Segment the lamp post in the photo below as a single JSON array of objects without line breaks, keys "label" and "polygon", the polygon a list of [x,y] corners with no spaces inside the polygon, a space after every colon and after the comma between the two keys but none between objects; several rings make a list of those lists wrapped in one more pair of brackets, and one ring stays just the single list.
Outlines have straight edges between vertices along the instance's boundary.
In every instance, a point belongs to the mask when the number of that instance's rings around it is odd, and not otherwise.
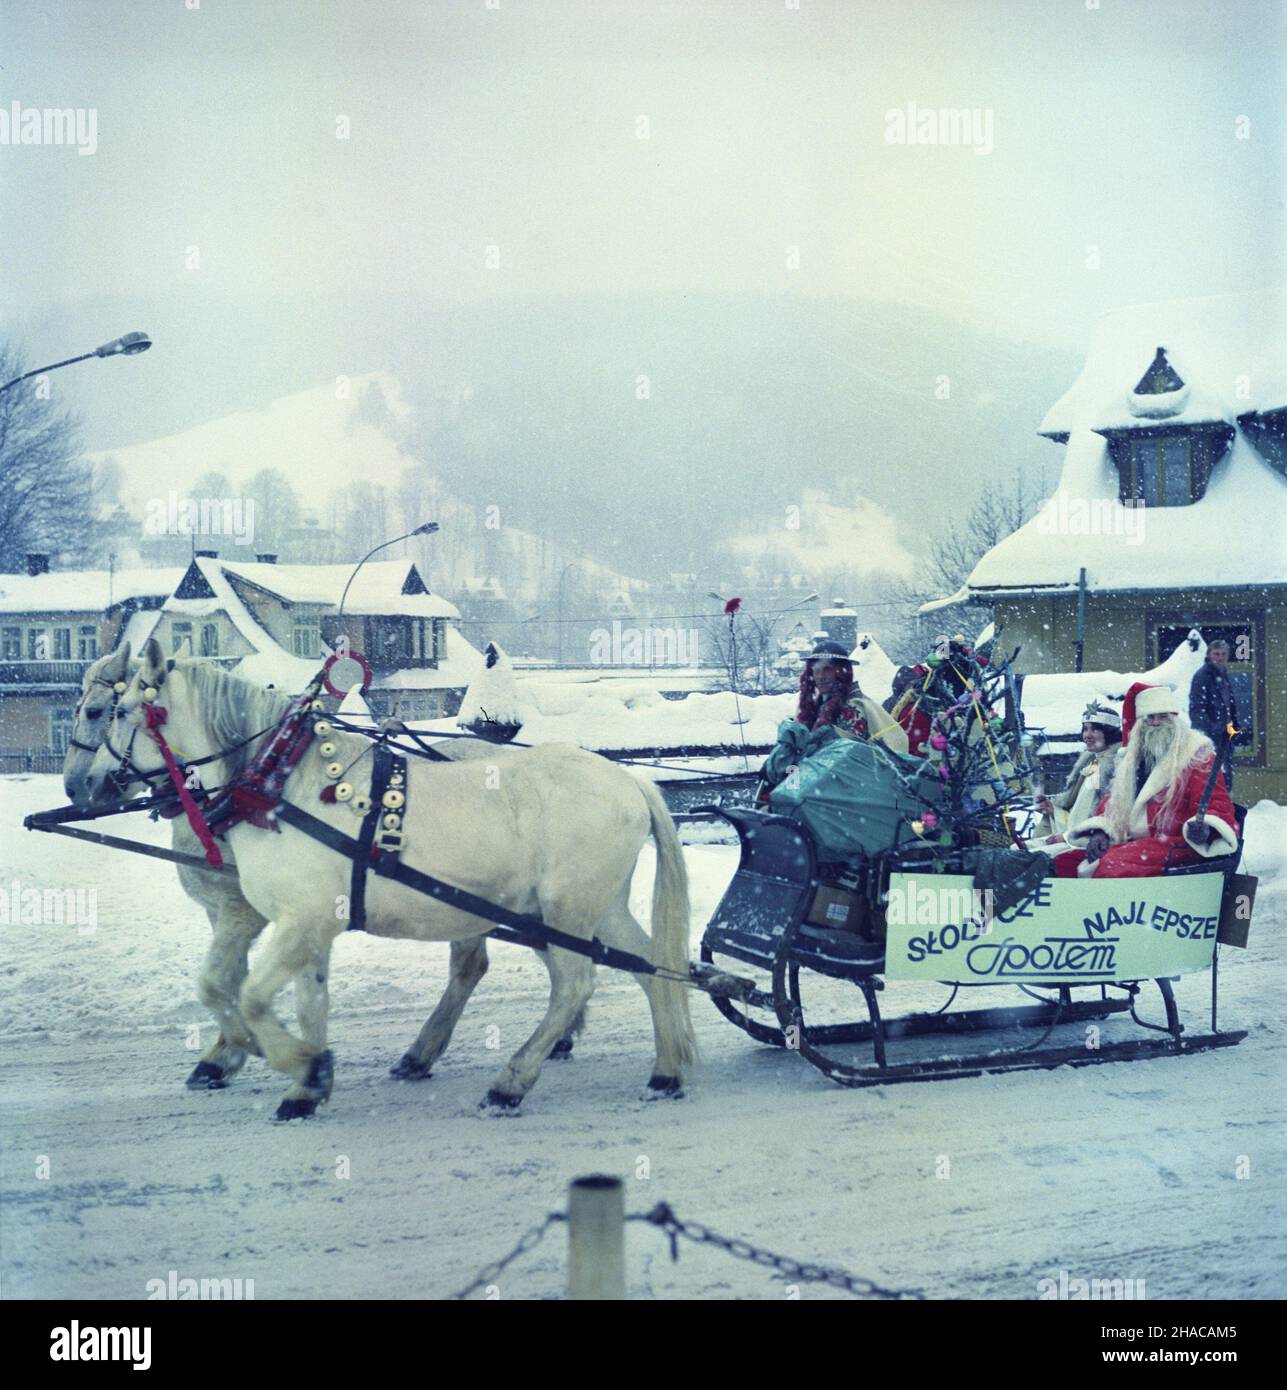
[{"label": "lamp post", "polygon": [[0,390],[5,390],[24,380],[95,357],[104,358],[116,355],[133,356],[148,350],[152,345],[149,335],[142,332],[132,332],[100,346],[87,353],[63,360],[28,372],[1,385]]},{"label": "lamp post", "polygon": [[558,628],[557,639],[557,658],[559,670],[563,667],[564,657],[564,604],[563,599],[564,587],[564,581],[568,572],[576,566],[578,562],[569,562],[563,568],[560,574],[557,591],[557,624]]},{"label": "lamp post", "polygon": [[342,617],[348,591],[361,568],[374,554],[383,549],[416,536],[431,534],[439,530],[439,524],[435,522],[427,522],[405,534],[381,543],[369,551],[357,564],[347,580],[341,596],[337,617]]}]

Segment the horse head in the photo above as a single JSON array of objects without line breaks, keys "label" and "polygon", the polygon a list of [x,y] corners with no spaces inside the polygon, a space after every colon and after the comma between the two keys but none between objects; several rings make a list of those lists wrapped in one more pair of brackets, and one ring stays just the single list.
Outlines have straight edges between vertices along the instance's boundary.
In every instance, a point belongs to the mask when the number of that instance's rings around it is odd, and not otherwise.
[{"label": "horse head", "polygon": [[74,712],[71,732],[63,768],[64,790],[70,802],[85,807],[89,799],[87,780],[94,758],[100,747],[114,711],[131,678],[130,647],[128,642],[91,663],[83,678],[81,695]]},{"label": "horse head", "polygon": [[[84,800],[79,804],[106,805],[137,789],[137,783],[154,783],[165,770],[165,761],[152,730],[162,728],[166,740],[188,748],[193,741],[196,729],[183,681],[174,662],[167,661],[157,640],[149,638],[141,650],[139,662],[123,691],[118,691],[110,719],[105,721],[101,739],[84,779]],[[164,711],[161,720],[152,711]]]}]

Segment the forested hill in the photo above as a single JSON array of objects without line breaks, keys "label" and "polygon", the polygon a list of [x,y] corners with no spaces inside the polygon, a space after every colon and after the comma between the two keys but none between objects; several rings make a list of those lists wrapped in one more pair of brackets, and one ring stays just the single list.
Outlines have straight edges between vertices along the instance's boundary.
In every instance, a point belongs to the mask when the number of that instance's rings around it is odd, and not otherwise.
[{"label": "forested hill", "polygon": [[155,337],[154,351],[115,373],[87,371],[74,383],[90,449],[112,448],[176,432],[341,376],[383,370],[395,375],[416,414],[407,446],[456,496],[473,505],[497,504],[505,522],[575,547],[594,529],[589,553],[622,572],[702,569],[700,558],[731,534],[776,526],[805,488],[827,491],[841,504],[866,496],[893,515],[908,545],[965,507],[982,481],[1031,470],[1046,488],[1054,483],[1063,451],[1034,434],[1042,415],[1080,369],[1079,355],[983,334],[924,310],[883,302],[775,296],[644,296],[508,299],[462,306],[392,295],[380,300],[242,304],[226,296],[191,295],[99,309],[102,317],[138,319]]}]

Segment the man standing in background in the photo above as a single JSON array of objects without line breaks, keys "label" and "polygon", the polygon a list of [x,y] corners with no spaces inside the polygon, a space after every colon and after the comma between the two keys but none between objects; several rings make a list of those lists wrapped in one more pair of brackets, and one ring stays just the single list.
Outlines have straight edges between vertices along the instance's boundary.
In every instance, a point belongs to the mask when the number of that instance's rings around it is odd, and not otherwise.
[{"label": "man standing in background", "polygon": [[1232,766],[1233,735],[1226,733],[1226,727],[1239,728],[1236,702],[1227,668],[1230,651],[1229,642],[1217,636],[1208,645],[1205,662],[1192,678],[1189,696],[1189,719],[1193,728],[1207,735],[1222,754],[1222,767],[1226,787],[1231,789],[1233,781]]}]

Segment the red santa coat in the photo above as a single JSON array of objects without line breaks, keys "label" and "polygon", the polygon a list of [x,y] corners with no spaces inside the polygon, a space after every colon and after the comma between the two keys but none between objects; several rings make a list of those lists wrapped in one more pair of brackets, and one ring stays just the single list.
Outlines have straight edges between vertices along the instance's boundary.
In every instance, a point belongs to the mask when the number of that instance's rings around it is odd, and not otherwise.
[{"label": "red santa coat", "polygon": [[[1092,818],[1069,828],[1065,836],[1074,849],[1055,859],[1057,875],[1105,878],[1145,877],[1160,874],[1164,867],[1189,864],[1235,851],[1238,841],[1236,816],[1222,773],[1218,774],[1204,820],[1217,834],[1207,845],[1192,844],[1185,833],[1194,823],[1215,755],[1207,738],[1193,734],[1194,754],[1181,775],[1181,786],[1168,809],[1166,805],[1168,788],[1155,768],[1132,804],[1127,837],[1114,836],[1107,815],[1110,797],[1105,795]],[[1115,842],[1095,864],[1085,862],[1084,845],[1096,829],[1107,833]]]},{"label": "red santa coat", "polygon": [[902,727],[907,736],[909,753],[914,756],[925,757],[924,750],[931,733],[930,717],[913,704],[909,704],[897,717],[898,724]]}]

